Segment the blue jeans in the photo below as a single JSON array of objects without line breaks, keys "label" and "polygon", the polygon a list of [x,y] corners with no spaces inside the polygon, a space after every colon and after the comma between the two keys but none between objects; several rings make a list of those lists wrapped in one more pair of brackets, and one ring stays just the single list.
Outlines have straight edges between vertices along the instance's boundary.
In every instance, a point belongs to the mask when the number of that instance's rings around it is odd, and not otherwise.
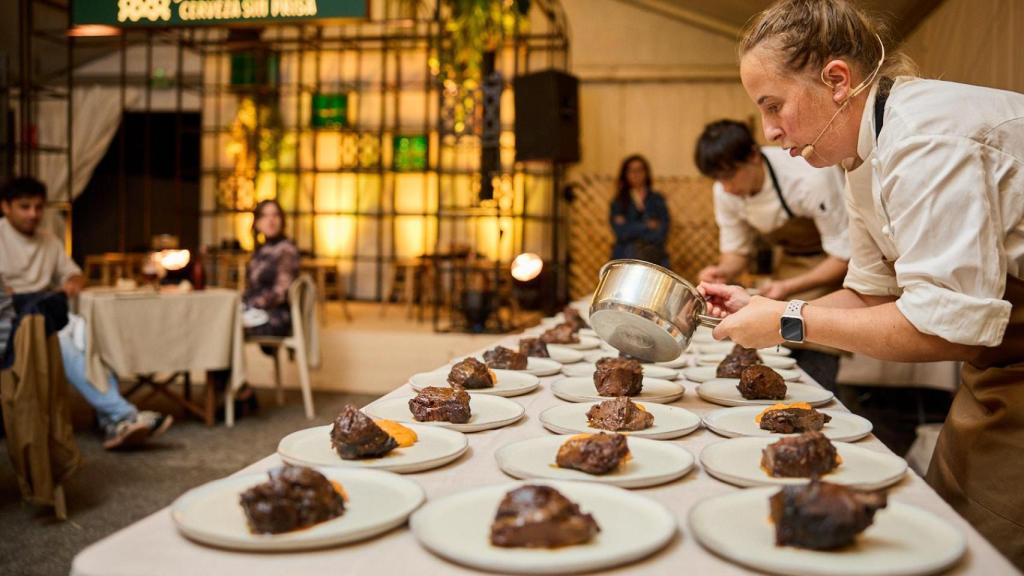
[{"label": "blue jeans", "polygon": [[104,394],[90,384],[86,378],[85,361],[85,354],[75,346],[70,335],[63,331],[58,334],[66,378],[97,412],[100,425],[105,429],[126,419],[134,418],[137,413],[136,407],[127,401],[120,393],[118,379],[112,374],[108,372],[108,389]]}]

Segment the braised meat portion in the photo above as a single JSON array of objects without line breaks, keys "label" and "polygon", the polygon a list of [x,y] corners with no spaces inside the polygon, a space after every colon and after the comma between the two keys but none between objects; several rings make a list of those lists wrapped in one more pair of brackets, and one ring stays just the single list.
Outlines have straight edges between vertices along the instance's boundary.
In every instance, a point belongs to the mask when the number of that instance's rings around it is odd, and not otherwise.
[{"label": "braised meat portion", "polygon": [[549,358],[550,356],[546,343],[538,338],[524,338],[519,341],[519,353],[530,357]]},{"label": "braised meat portion", "polygon": [[448,383],[454,386],[460,386],[466,389],[475,389],[490,388],[494,386],[495,382],[491,372],[485,364],[474,358],[466,358],[453,366],[447,378]]},{"label": "braised meat portion", "polygon": [[750,366],[762,364],[762,360],[754,349],[743,348],[737,344],[733,349],[722,361],[719,365],[716,371],[717,378],[740,378],[742,373],[743,369]]},{"label": "braised meat portion", "polygon": [[872,524],[875,512],[887,506],[887,496],[884,491],[864,492],[853,490],[840,485],[815,480],[806,485],[786,486],[770,498],[771,518],[775,526],[776,546],[793,546],[817,550],[832,550],[851,544],[856,536]]},{"label": "braised meat portion", "polygon": [[606,357],[599,359],[596,363],[596,367],[593,377],[598,394],[602,396],[637,396],[642,391],[643,369],[640,363],[636,360],[619,358]]},{"label": "braised meat portion", "polygon": [[528,361],[527,356],[515,351],[498,345],[496,348],[486,351],[483,356],[485,362],[487,366],[494,369],[523,370],[527,368]]},{"label": "braised meat portion", "polygon": [[507,493],[500,503],[490,531],[490,541],[493,546],[507,547],[552,548],[587,543],[601,530],[591,515],[580,511],[579,506],[550,486],[540,485],[526,485]]},{"label": "braised meat portion", "polygon": [[739,385],[738,383],[737,388],[744,399],[765,399],[780,400],[785,398],[787,391],[787,387],[782,377],[772,369],[763,365],[755,365],[744,368],[741,372]]},{"label": "braised meat portion", "polygon": [[783,438],[763,449],[761,463],[761,468],[772,477],[818,477],[833,471],[841,462],[835,447],[821,432],[807,432],[797,436]]},{"label": "braised meat portion", "polygon": [[426,387],[407,403],[416,421],[424,422],[429,421],[440,421],[460,424],[468,422],[471,416],[470,401],[470,395],[461,387],[456,386],[452,387]]},{"label": "braised meat portion", "polygon": [[587,413],[588,424],[592,427],[612,431],[634,431],[641,430],[651,427],[654,422],[654,416],[633,402],[627,397],[621,396],[600,403],[591,407]]},{"label": "braised meat portion", "polygon": [[397,447],[398,443],[371,419],[352,405],[346,405],[335,419],[331,432],[331,442],[333,447],[342,459],[349,460],[382,456]]},{"label": "braised meat portion", "polygon": [[587,322],[582,317],[579,311],[569,305],[563,309],[564,323],[569,324],[573,329],[573,331],[577,332],[582,329],[590,328]]},{"label": "braised meat portion", "polygon": [[759,423],[760,428],[771,432],[788,434],[793,433],[799,433],[822,430],[825,424],[832,420],[831,416],[818,411],[805,402],[791,405],[782,404],[771,406],[761,413]]},{"label": "braised meat portion", "polygon": [[620,434],[607,434],[602,432],[597,434],[573,436],[560,447],[556,457],[556,464],[562,468],[579,470],[589,474],[600,475],[608,473],[618,468],[625,458],[629,456],[629,450],[626,437]]},{"label": "braised meat portion", "polygon": [[246,516],[250,532],[257,534],[276,534],[305,528],[341,516],[345,510],[343,498],[327,478],[312,468],[293,466],[284,466],[268,471],[269,480],[248,489],[240,494],[240,503]]},{"label": "braised meat portion", "polygon": [[580,341],[577,331],[573,329],[572,325],[566,323],[562,323],[546,331],[539,337],[542,342],[549,344],[572,344],[579,343]]}]

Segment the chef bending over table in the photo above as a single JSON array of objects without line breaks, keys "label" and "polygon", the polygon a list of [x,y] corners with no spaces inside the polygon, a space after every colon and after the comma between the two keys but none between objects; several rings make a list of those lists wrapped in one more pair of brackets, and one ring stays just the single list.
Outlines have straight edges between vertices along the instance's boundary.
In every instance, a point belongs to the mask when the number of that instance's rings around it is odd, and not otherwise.
[{"label": "chef bending over table", "polygon": [[963,360],[962,383],[946,420],[926,478],[933,488],[1016,565],[1024,567],[1024,365],[1024,94],[914,77],[907,59],[887,52],[876,25],[848,0],[783,0],[762,13],[749,27],[741,43],[741,80],[762,113],[765,136],[819,169],[841,164],[847,171],[851,258],[843,289],[808,303],[752,297],[738,287],[704,283],[701,288],[712,304],[712,314],[727,315],[714,334],[754,349],[789,341],[812,342],[892,361]]}]

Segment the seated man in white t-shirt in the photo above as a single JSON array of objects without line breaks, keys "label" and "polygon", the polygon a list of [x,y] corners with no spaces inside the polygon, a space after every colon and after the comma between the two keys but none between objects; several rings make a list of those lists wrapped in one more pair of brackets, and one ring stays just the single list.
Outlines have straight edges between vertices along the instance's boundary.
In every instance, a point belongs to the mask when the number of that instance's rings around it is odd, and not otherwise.
[{"label": "seated man in white t-shirt", "polygon": [[[24,294],[48,291],[64,291],[70,299],[83,289],[85,281],[80,269],[66,254],[60,241],[51,233],[40,228],[47,191],[42,183],[32,178],[16,178],[5,185],[0,193],[0,204],[4,217],[0,222],[0,273],[7,290],[14,294]],[[150,411],[139,411],[121,396],[116,376],[110,374],[106,392],[100,392],[85,377],[84,334],[81,318],[71,314],[67,327],[58,334],[66,378],[96,410],[105,435],[104,447],[108,449],[122,448],[141,444],[165,431],[173,421],[172,416]]]},{"label": "seated man in white t-shirt", "polygon": [[[702,282],[731,283],[745,268],[758,235],[782,255],[773,265],[772,280],[760,293],[768,298],[810,300],[839,288],[847,271],[850,249],[842,172],[837,169],[820,170],[810,166],[800,158],[793,158],[780,147],[758,147],[747,125],[731,120],[720,120],[706,126],[697,143],[695,160],[701,173],[715,180],[713,193],[716,221],[720,230],[720,262],[701,270],[697,279]],[[801,367],[823,386],[834,390],[839,364],[837,352],[825,349],[798,349],[793,352]]]}]

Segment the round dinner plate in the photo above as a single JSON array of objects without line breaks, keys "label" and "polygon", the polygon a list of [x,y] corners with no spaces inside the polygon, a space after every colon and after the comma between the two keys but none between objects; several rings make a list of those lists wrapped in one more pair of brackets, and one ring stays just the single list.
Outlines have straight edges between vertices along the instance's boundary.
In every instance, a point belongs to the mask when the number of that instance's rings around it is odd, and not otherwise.
[{"label": "round dinner plate", "polygon": [[[712,343],[702,343],[694,344],[690,349],[696,354],[728,354],[734,348],[735,344],[731,342],[714,342]],[[792,350],[781,346],[757,349],[757,351],[760,355],[789,356],[792,354]]]},{"label": "round dinner plate", "polygon": [[590,350],[600,347],[601,341],[596,337],[580,335],[578,343],[560,343],[557,345],[566,347],[575,350]]},{"label": "round dinner plate", "polygon": [[417,433],[418,441],[411,446],[397,448],[381,457],[352,460],[343,460],[332,447],[330,436],[332,425],[319,426],[298,431],[288,435],[280,441],[277,452],[285,462],[296,465],[317,467],[322,466],[378,469],[399,473],[418,472],[442,466],[458,458],[469,448],[466,436],[460,432],[439,427],[420,424],[403,424]]},{"label": "round dinner plate", "polygon": [[[688,380],[696,382],[702,382],[717,379],[717,366],[694,366],[682,369],[682,375]],[[801,375],[799,371],[794,369],[789,369],[773,368],[785,381],[797,381],[801,379]],[[725,379],[728,380],[735,380],[737,384],[740,379]]]},{"label": "round dinner plate", "polygon": [[626,440],[632,457],[616,470],[602,475],[595,475],[573,469],[560,468],[556,464],[556,456],[560,447],[569,440],[569,436],[544,436],[521,441],[503,446],[495,454],[495,458],[502,471],[515,478],[528,479],[571,480],[602,483],[625,488],[641,488],[667,483],[683,476],[693,468],[695,459],[689,451],[676,444],[648,439],[632,437]]},{"label": "round dinner plate", "polygon": [[579,362],[583,360],[583,353],[579,351],[561,345],[553,344],[548,344],[547,347],[548,352],[551,359],[564,365]]},{"label": "round dinner plate", "polygon": [[793,404],[791,403],[805,402],[813,406],[819,406],[830,403],[834,397],[832,392],[818,386],[787,382],[787,392],[783,400],[752,400],[743,398],[737,387],[739,379],[713,379],[700,384],[697,389],[698,395],[709,402],[725,406],[768,406],[780,403]]},{"label": "round dinner plate", "polygon": [[[666,367],[653,364],[646,364],[642,365],[644,377],[648,377],[669,380],[674,380],[679,377],[678,371]],[[586,362],[563,366],[560,371],[567,376],[581,377],[586,376],[592,376],[596,369],[595,363]]]},{"label": "round dinner plate", "polygon": [[470,420],[465,423],[454,423],[442,421],[418,422],[409,408],[409,401],[414,397],[410,396],[382,399],[365,406],[362,411],[371,417],[447,428],[464,433],[476,432],[503,427],[519,421],[525,413],[525,408],[516,402],[494,395],[470,395]]},{"label": "round dinner plate", "polygon": [[541,377],[557,374],[562,370],[562,364],[550,358],[528,357],[528,364],[525,372],[532,375]]},{"label": "round dinner plate", "polygon": [[[648,557],[664,547],[677,533],[678,525],[674,515],[663,505],[653,499],[616,487],[590,482],[531,481],[494,485],[456,492],[449,496],[430,501],[410,517],[410,528],[420,543],[430,551],[451,561],[478,569],[499,573],[536,574],[561,574],[573,572],[587,572],[621,565]],[[541,484],[550,485],[579,506],[581,511],[593,515],[601,530],[591,541],[584,544],[549,549],[541,548],[505,548],[492,545],[489,540],[490,528],[499,504],[507,492],[527,484]]]},{"label": "round dinner plate", "polygon": [[[767,355],[759,354],[763,364],[774,369],[791,369],[796,366],[796,361],[794,358],[774,355]],[[696,364],[717,367],[725,358],[726,354],[698,354],[696,357]]]},{"label": "round dinner plate", "polygon": [[418,484],[395,474],[369,470],[334,468],[320,468],[319,472],[332,481],[340,483],[348,497],[343,514],[339,517],[307,528],[280,534],[253,534],[248,528],[246,516],[239,502],[240,493],[269,479],[266,472],[231,476],[211,482],[190,490],[174,501],[171,510],[172,519],[177,529],[188,538],[205,544],[232,549],[263,552],[299,550],[337,545],[365,539],[402,525],[413,511],[425,500],[424,492]]},{"label": "round dinner plate", "polygon": [[[771,476],[760,467],[762,450],[770,444],[777,442],[779,438],[734,438],[705,446],[700,456],[702,466],[711,475],[725,482],[743,487],[770,485],[802,484],[809,482],[810,478],[779,478]],[[878,452],[844,442],[832,442],[843,461],[835,470],[823,476],[822,480],[863,490],[876,490],[897,483],[904,477],[907,467],[906,461],[893,454]]]},{"label": "round dinner plate", "polygon": [[[684,436],[698,429],[702,420],[694,413],[683,408],[654,403],[650,404],[641,403],[646,411],[654,416],[653,425],[647,429],[635,431],[623,431],[619,433],[629,436],[663,440]],[[539,417],[545,428],[558,434],[595,433],[602,430],[589,426],[586,414],[590,408],[601,402],[581,403],[560,404],[544,410]]]},{"label": "round dinner plate", "polygon": [[876,512],[873,524],[858,536],[855,544],[837,551],[819,551],[775,544],[775,528],[770,519],[769,498],[777,492],[777,488],[760,488],[732,492],[698,502],[689,512],[688,524],[696,539],[707,549],[728,560],[755,570],[790,576],[916,576],[940,572],[957,562],[965,552],[965,540],[962,534],[947,522],[931,513],[916,507],[890,500],[887,507]]},{"label": "round dinner plate", "polygon": [[[591,377],[567,377],[552,384],[551,388],[556,397],[571,402],[589,402],[606,400],[611,397],[599,395]],[[659,379],[644,377],[642,390],[639,395],[631,397],[634,402],[668,403],[673,401],[684,395],[685,389],[680,383]]]},{"label": "round dinner plate", "polygon": [[691,337],[690,341],[697,344],[704,343],[724,342],[731,343],[731,340],[726,340],[718,341],[714,339],[712,329],[702,326],[698,326]]},{"label": "round dinner plate", "polygon": [[669,361],[656,363],[657,365],[675,369],[679,369],[685,367],[689,362],[689,354],[683,353],[675,359]]},{"label": "round dinner plate", "polygon": [[[782,437],[796,435],[776,433],[761,429],[755,419],[765,408],[764,406],[742,406],[721,409],[705,414],[703,418],[704,425],[715,433],[729,438],[738,437]],[[873,429],[870,421],[853,413],[835,410],[820,410],[824,414],[831,416],[832,420],[825,424],[821,431],[825,436],[834,441],[852,442],[867,436]]]},{"label": "round dinner plate", "polygon": [[[538,377],[523,371],[493,370],[497,380],[494,387],[481,389],[465,389],[469,394],[485,394],[508,397],[526,394],[536,389],[539,385]],[[415,374],[410,379],[410,385],[418,392],[427,387],[450,387],[447,378],[450,368],[446,368],[438,371]]]}]

